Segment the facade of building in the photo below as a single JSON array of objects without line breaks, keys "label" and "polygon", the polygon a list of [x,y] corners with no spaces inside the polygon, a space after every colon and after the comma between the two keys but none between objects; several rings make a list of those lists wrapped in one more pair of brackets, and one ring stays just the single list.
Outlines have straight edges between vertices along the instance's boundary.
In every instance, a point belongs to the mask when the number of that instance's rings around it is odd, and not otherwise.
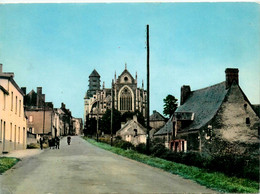
[{"label": "facade of building", "polygon": [[134,115],[132,120],[130,120],[121,127],[121,129],[116,132],[116,136],[120,136],[122,139],[123,140],[130,142],[135,146],[141,143],[145,143],[146,145],[146,140],[147,132],[146,128],[141,125],[137,120],[137,116],[135,115]]},{"label": "facade of building", "polygon": [[170,144],[173,150],[180,151],[190,150],[211,153],[237,153],[241,154],[257,152],[259,147],[259,128],[260,120],[256,113],[253,109],[251,104],[239,85],[238,69],[233,69],[229,68],[225,70],[226,76],[226,81],[220,83],[200,90],[191,91],[190,86],[183,86],[181,89],[181,104],[177,109],[172,120],[174,126],[173,133],[173,140]]},{"label": "facade of building", "polygon": [[73,127],[72,134],[75,135],[80,135],[83,133],[82,129],[83,131],[83,126],[82,119],[80,118],[72,118]]},{"label": "facade of building", "polygon": [[[33,90],[30,91],[25,97],[25,112],[28,119],[27,124],[27,130],[29,133],[38,135],[37,140],[39,138],[38,136],[42,136],[47,135],[51,136],[56,133],[55,132],[53,125],[54,119],[54,113],[53,104],[50,102],[45,102],[45,94],[42,93],[42,87],[37,87],[37,93]],[[22,89],[26,94],[26,88],[24,87]]]},{"label": "facade of building", "polygon": [[0,148],[2,152],[8,152],[17,149],[26,149],[27,136],[26,133],[26,119],[24,111],[24,94],[17,84],[14,80],[14,73],[6,73],[2,71],[2,64],[0,64]]},{"label": "facade of building", "polygon": [[142,83],[142,88],[137,88],[137,72],[135,78],[130,74],[126,67],[125,69],[117,79],[116,74],[114,79],[112,83],[112,88],[114,89],[109,88],[105,88],[104,82],[101,90],[100,85],[100,76],[95,69],[90,75],[89,78],[89,88],[85,95],[84,102],[84,124],[86,125],[87,118],[95,118],[100,117],[100,119],[107,109],[111,109],[112,105],[112,90],[113,92],[113,102],[114,108],[122,113],[140,111],[145,117],[146,113],[146,92],[144,89]]}]

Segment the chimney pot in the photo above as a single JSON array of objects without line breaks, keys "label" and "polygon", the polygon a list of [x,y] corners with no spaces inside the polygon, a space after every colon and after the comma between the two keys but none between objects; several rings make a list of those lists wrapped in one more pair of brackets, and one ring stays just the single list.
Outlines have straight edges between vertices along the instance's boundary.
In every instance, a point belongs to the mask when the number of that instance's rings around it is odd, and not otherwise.
[{"label": "chimney pot", "polygon": [[228,68],[225,70],[226,78],[226,89],[230,88],[233,82],[236,82],[234,83],[239,84],[239,70],[236,68]]}]

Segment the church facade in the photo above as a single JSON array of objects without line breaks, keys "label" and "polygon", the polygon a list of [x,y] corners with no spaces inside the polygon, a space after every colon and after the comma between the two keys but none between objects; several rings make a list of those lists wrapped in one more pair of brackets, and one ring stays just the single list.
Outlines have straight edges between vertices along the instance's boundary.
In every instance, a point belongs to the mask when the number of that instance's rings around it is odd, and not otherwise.
[{"label": "church facade", "polygon": [[110,88],[105,88],[104,81],[101,89],[101,83],[100,76],[96,70],[93,70],[89,77],[89,87],[84,98],[84,123],[86,124],[87,118],[97,118],[97,117],[101,118],[107,109],[112,109],[112,91],[113,93],[113,98],[114,108],[122,113],[129,112],[133,112],[138,111],[142,113],[145,118],[146,112],[146,97],[147,93],[144,89],[144,85],[142,82],[142,87],[138,89],[137,80],[137,72],[135,78],[129,72],[125,66],[125,70],[117,77],[115,76],[113,80]]}]

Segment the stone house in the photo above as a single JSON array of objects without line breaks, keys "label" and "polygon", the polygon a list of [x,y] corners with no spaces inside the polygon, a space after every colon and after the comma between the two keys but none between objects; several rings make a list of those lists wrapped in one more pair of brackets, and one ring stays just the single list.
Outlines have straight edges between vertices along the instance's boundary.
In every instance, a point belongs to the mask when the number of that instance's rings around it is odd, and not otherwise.
[{"label": "stone house", "polygon": [[226,74],[226,80],[218,84],[197,90],[191,91],[190,86],[183,86],[181,89],[181,100],[180,105],[175,112],[172,122],[174,127],[173,130],[173,140],[170,145],[170,148],[176,151],[183,151],[190,150],[203,152],[220,154],[225,153],[235,153],[240,154],[257,152],[259,147],[259,124],[260,120],[256,113],[253,109],[251,104],[239,85],[239,80],[238,69],[227,68],[225,72]]},{"label": "stone house", "polygon": [[158,130],[164,126],[166,122],[166,118],[160,114],[160,113],[155,110],[154,110],[152,115],[150,115],[150,120],[149,118],[150,122],[149,121],[151,129],[150,132],[150,137],[153,138],[153,136]]},{"label": "stone house", "polygon": [[123,140],[130,142],[135,146],[141,143],[146,143],[146,139],[147,135],[146,136],[147,131],[146,128],[141,125],[137,120],[137,116],[135,115],[134,115],[132,120],[130,120],[121,127],[121,129],[116,132],[116,136],[120,136],[122,139]]},{"label": "stone house", "polygon": [[4,65],[0,64],[0,148],[1,152],[7,152],[18,149],[26,149],[27,136],[26,133],[26,117],[24,111],[24,94],[17,84],[14,79],[14,73],[9,73],[1,71],[3,66]]}]

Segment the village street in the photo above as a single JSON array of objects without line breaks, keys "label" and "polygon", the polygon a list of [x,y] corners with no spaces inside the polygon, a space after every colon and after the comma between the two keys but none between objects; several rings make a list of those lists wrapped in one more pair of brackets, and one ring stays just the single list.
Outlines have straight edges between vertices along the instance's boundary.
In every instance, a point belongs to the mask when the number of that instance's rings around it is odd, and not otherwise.
[{"label": "village street", "polygon": [[0,193],[212,193],[214,192],[189,180],[184,179],[180,177],[129,159],[117,155],[93,146],[78,136],[72,137],[72,144],[67,146],[65,137],[62,139],[60,149],[46,149],[42,151],[37,150],[38,154],[25,157],[15,166],[0,176]]}]

